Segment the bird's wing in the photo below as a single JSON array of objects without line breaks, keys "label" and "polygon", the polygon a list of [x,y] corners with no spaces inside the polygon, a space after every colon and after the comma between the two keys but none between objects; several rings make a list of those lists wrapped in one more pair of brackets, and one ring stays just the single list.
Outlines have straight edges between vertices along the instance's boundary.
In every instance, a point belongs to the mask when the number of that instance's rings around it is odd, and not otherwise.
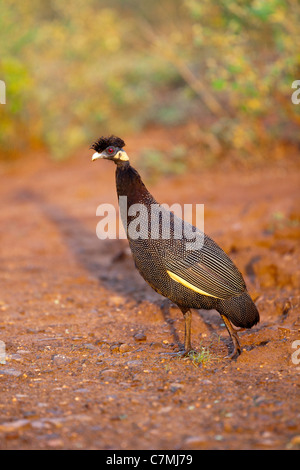
[{"label": "bird's wing", "polygon": [[227,299],[233,296],[237,296],[244,292],[246,288],[245,283],[241,274],[231,260],[221,248],[206,236],[206,241],[201,249],[187,252],[183,258],[176,257],[169,252],[165,259],[165,264],[168,274],[171,278],[194,291],[204,295],[221,299]]}]

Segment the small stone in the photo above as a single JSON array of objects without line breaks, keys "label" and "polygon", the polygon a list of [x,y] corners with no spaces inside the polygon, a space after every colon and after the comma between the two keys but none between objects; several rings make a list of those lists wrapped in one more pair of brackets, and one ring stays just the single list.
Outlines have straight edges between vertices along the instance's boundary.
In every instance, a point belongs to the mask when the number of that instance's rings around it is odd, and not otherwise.
[{"label": "small stone", "polygon": [[170,406],[165,406],[167,407],[162,407],[159,411],[158,413],[161,414],[165,414],[169,413],[172,409],[172,407]]},{"label": "small stone", "polygon": [[139,342],[144,341],[146,341],[146,335],[144,333],[140,332],[141,333],[137,333],[133,336],[135,340],[135,341]]},{"label": "small stone", "polygon": [[297,435],[293,437],[288,446],[288,448],[297,447],[297,448],[299,447],[300,449],[300,435]]},{"label": "small stone", "polygon": [[82,423],[87,423],[92,421],[92,417],[88,415],[84,414],[75,414],[77,415],[72,415],[67,418],[67,419],[71,421],[74,420],[78,421]]},{"label": "small stone", "polygon": [[62,447],[63,446],[63,442],[62,439],[58,438],[52,438],[54,439],[49,439],[47,443],[48,446],[52,448]]},{"label": "small stone", "polygon": [[31,426],[33,429],[40,430],[47,428],[50,429],[50,424],[46,423],[44,419],[43,421],[42,419],[40,420],[36,420],[31,422]]},{"label": "small stone", "polygon": [[101,371],[100,374],[103,377],[109,376],[113,376],[117,374],[117,371],[114,369],[105,369]]},{"label": "small stone", "polygon": [[120,353],[125,353],[131,350],[131,349],[130,345],[129,345],[125,343],[124,343],[120,345],[119,349]]},{"label": "small stone", "polygon": [[204,445],[205,447],[207,443],[207,439],[205,435],[198,435],[196,436],[192,436],[185,439],[181,447],[183,449],[191,450],[193,449],[204,448]]},{"label": "small stone", "polygon": [[171,383],[173,384],[170,384],[170,389],[172,393],[175,393],[180,391],[185,387],[181,384],[175,383]]},{"label": "small stone", "polygon": [[86,343],[81,346],[85,349],[93,350],[97,349],[96,346],[91,343]]},{"label": "small stone", "polygon": [[165,348],[165,345],[159,342],[154,342],[150,344],[151,348],[156,349],[160,349]]},{"label": "small stone", "polygon": [[51,357],[53,363],[59,367],[59,366],[63,366],[68,364],[72,361],[67,356],[59,354],[55,355],[53,355],[52,358]]},{"label": "small stone", "polygon": [[122,306],[120,305],[124,304],[124,298],[120,296],[112,296],[111,298],[110,296],[109,303],[111,305],[113,305],[117,307]]},{"label": "small stone", "polygon": [[208,379],[205,379],[201,381],[201,384],[205,385],[209,385],[212,384],[212,381]]},{"label": "small stone", "polygon": [[16,377],[20,377],[22,374],[23,373],[13,368],[0,368],[0,375],[7,375]]},{"label": "small stone", "polygon": [[96,343],[96,345],[101,347],[102,348],[108,349],[110,346],[107,340],[97,340]]},{"label": "small stone", "polygon": [[112,344],[110,347],[110,351],[113,353],[119,352],[120,351],[120,347],[119,343],[114,343],[116,344]]},{"label": "small stone", "polygon": [[128,361],[126,364],[130,367],[138,366],[142,364],[144,362],[140,360],[130,360],[132,361]]},{"label": "small stone", "polygon": [[10,360],[13,361],[18,361],[18,362],[22,360],[22,356],[19,354],[11,354],[9,357]]},{"label": "small stone", "polygon": [[30,421],[27,419],[22,419],[14,421],[10,422],[7,422],[0,424],[0,432],[6,432],[8,433],[17,431],[22,429],[26,427],[30,424]]}]

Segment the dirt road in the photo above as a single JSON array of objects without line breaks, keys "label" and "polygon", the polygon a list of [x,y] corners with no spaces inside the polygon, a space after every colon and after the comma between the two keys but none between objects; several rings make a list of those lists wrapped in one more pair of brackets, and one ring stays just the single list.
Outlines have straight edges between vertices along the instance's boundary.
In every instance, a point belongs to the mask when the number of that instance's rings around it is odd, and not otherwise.
[{"label": "dirt road", "polygon": [[205,203],[205,229],[230,255],[244,275],[251,294],[261,313],[261,322],[252,329],[240,333],[243,354],[235,361],[225,359],[231,342],[217,312],[193,311],[192,340],[195,349],[208,348],[210,360],[199,365],[190,360],[161,354],[173,351],[183,339],[184,329],[182,314],[172,305],[168,311],[160,309],[162,298],[147,286],[136,271],[127,250],[127,241],[99,240],[94,231],[99,220],[95,215],[98,204],[109,202],[117,206],[113,165],[108,162],[90,163],[90,152],[86,151],[61,164],[42,158],[32,157],[1,167],[1,221],[0,230],[1,244],[0,339],[5,350],[0,367],[0,449],[297,449],[300,445],[300,354],[299,350],[300,330],[299,282],[299,169],[293,160],[249,170],[234,169],[225,164],[201,172],[162,179],[149,188],[159,202]]}]

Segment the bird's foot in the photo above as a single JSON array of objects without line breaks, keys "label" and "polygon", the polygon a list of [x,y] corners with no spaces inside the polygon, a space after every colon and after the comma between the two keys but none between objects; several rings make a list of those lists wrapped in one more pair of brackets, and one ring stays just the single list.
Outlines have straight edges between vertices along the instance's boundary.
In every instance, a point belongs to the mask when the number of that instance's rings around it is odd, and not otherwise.
[{"label": "bird's foot", "polygon": [[177,352],[177,355],[181,357],[187,357],[191,354],[190,353],[196,352],[191,348],[187,349],[182,349]]},{"label": "bird's foot", "polygon": [[179,351],[167,352],[161,352],[160,355],[166,355],[169,357],[188,357],[191,352],[195,352],[194,351],[192,348],[188,349],[184,349],[184,348],[182,349],[177,350]]},{"label": "bird's foot", "polygon": [[233,359],[237,359],[237,358],[241,353],[241,349],[237,332],[233,327],[231,323],[228,318],[224,315],[221,315],[229,334],[233,344],[233,351],[225,358]]},{"label": "bird's foot", "polygon": [[237,359],[238,357],[241,353],[241,349],[239,344],[234,344],[234,348],[232,352],[226,356],[225,355],[225,359]]},{"label": "bird's foot", "polygon": [[160,352],[160,354],[159,352],[160,356],[177,357],[179,357],[179,352]]}]

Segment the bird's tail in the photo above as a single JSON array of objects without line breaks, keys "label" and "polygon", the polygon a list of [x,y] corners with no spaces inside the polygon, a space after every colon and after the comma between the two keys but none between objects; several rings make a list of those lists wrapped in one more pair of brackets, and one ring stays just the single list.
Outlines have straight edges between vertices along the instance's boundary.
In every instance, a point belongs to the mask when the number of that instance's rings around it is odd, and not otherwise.
[{"label": "bird's tail", "polygon": [[245,328],[250,328],[259,322],[260,317],[257,309],[255,305],[248,292],[245,292],[239,296],[233,297],[227,300],[221,300],[218,305],[218,312],[226,316],[235,326]]}]

